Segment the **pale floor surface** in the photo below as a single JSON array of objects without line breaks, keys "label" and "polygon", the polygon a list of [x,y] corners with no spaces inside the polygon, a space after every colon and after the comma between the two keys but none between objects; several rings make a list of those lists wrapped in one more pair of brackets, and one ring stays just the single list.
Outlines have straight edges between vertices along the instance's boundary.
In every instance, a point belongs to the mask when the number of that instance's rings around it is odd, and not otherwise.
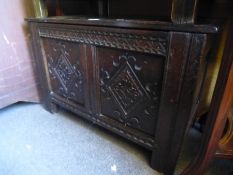
[{"label": "pale floor surface", "polygon": [[[149,164],[150,152],[118,136],[96,126],[70,113],[61,110],[59,113],[51,114],[43,109],[41,105],[26,103],[20,103],[11,106],[4,109],[0,110],[0,175],[159,175],[159,173],[150,168]],[[223,168],[212,168],[207,175],[227,175]],[[183,155],[177,169],[179,170],[183,165],[187,164],[188,156]],[[227,166],[233,169],[232,163]],[[189,152],[186,148],[185,152]]]},{"label": "pale floor surface", "polygon": [[40,105],[32,104],[22,104],[14,105],[0,111],[0,175],[124,175],[147,175],[151,174],[155,175],[159,174],[149,167],[149,153],[145,150],[135,145],[130,143],[125,140],[102,129],[72,114],[61,111],[55,114],[51,114],[43,109]]}]

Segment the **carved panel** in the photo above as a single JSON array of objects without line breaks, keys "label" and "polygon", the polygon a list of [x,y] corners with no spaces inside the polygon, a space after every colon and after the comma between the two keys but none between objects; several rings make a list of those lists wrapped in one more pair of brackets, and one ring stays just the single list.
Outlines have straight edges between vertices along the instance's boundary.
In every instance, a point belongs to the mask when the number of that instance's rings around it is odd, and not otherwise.
[{"label": "carved panel", "polygon": [[43,41],[45,52],[45,56],[47,60],[47,65],[50,81],[51,90],[58,95],[63,97],[67,100],[71,100],[80,104],[84,104],[84,75],[80,57],[79,45],[74,46],[72,43],[63,42],[49,39],[44,39]]},{"label": "carved panel", "polygon": [[162,81],[164,59],[165,58],[148,54],[142,54],[135,52],[127,52],[123,50],[108,49],[108,51],[103,48],[97,48],[97,58],[99,65],[99,72],[100,78],[99,83],[100,87],[100,91],[101,114],[113,118],[122,123],[150,134],[154,133],[155,126],[159,104],[160,93]]},{"label": "carved panel", "polygon": [[107,86],[108,89],[114,98],[118,103],[125,115],[126,115],[132,111],[136,105],[148,100],[147,94],[145,89],[143,88],[133,70],[127,61],[126,63],[125,61],[125,65],[120,68],[119,70],[112,78],[109,82]]},{"label": "carved panel", "polygon": [[81,29],[78,28],[74,30],[68,29],[64,29],[61,27],[57,28],[47,27],[40,27],[39,34],[41,37],[58,39],[89,44],[98,46],[102,46],[121,49],[141,52],[155,54],[159,55],[166,56],[167,52],[167,35],[161,32],[154,32],[150,35],[136,34],[121,33],[115,32],[97,30]]}]

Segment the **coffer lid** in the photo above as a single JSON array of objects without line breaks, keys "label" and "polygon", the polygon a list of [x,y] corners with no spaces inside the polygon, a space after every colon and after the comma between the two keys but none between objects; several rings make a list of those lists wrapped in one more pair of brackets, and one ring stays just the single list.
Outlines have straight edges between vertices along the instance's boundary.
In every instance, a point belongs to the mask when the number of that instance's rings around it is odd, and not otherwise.
[{"label": "coffer lid", "polygon": [[140,29],[154,30],[173,31],[184,32],[203,33],[216,33],[219,31],[219,27],[217,25],[211,24],[205,25],[207,24],[174,24],[170,22],[156,21],[151,20],[121,19],[98,18],[76,17],[78,16],[76,16],[56,16],[58,17],[37,18],[28,18],[25,20],[30,22],[47,23],[53,23],[64,24],[83,25],[87,25],[107,27],[127,28]]}]

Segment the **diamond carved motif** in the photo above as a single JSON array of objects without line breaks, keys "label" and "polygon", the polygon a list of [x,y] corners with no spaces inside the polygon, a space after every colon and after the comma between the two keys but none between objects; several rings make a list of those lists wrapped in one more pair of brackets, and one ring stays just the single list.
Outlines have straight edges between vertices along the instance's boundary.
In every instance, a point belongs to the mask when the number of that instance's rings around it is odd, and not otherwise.
[{"label": "diamond carved motif", "polygon": [[[79,63],[77,60],[75,64],[72,64],[70,60],[72,58],[71,57],[68,50],[66,49],[66,45],[62,44],[63,43],[59,43],[54,46],[53,50],[54,54],[56,54],[55,58],[52,57],[48,55],[48,67],[50,75],[53,80],[52,82],[53,90],[54,90],[63,96],[67,98],[73,99],[77,99],[79,95],[83,92],[83,77],[79,67]],[[60,85],[53,85],[53,83],[54,79],[58,81]],[[60,52],[57,51],[60,50]]]},{"label": "diamond carved motif", "polygon": [[119,105],[121,109],[124,113],[126,115],[128,114],[135,108],[140,104],[148,100],[150,98],[149,97],[146,91],[141,84],[133,70],[127,61],[126,61],[124,66],[118,70],[118,71],[111,79],[108,83],[107,87],[110,93],[113,97],[114,99]]}]

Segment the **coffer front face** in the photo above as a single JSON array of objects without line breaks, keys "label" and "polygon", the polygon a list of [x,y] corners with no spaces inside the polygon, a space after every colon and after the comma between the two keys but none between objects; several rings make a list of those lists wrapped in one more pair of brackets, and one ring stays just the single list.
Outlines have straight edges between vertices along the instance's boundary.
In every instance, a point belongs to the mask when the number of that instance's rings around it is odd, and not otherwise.
[{"label": "coffer front face", "polygon": [[77,43],[70,42],[58,40],[54,39],[42,38],[42,42],[44,59],[45,68],[47,68],[47,74],[48,79],[49,89],[52,92],[57,96],[67,101],[67,100],[79,105],[80,106],[85,107],[85,96],[86,92],[85,85],[86,87],[85,64],[85,58],[82,51],[83,46]]},{"label": "coffer front face", "polygon": [[[99,124],[131,139],[151,147],[154,143],[153,139],[157,125],[158,113],[161,96],[161,91],[166,57],[167,57],[168,40],[169,36],[167,32],[140,30],[112,28],[65,25],[58,25],[61,27],[56,29],[56,25],[51,24],[47,26],[40,26],[39,35],[41,39],[45,68],[47,68],[48,86],[50,91],[53,92],[49,97],[60,96],[54,101],[61,104],[66,107],[79,112],[80,107],[92,114],[90,119]],[[77,106],[71,105],[66,102],[69,101],[74,102]]]},{"label": "coffer front face", "polygon": [[165,58],[157,55],[147,54],[117,49],[113,49],[100,47],[97,47],[96,59],[98,63],[98,68],[100,92],[100,114],[116,120],[123,124],[147,133],[153,135],[156,124],[160,99],[162,81]]}]

